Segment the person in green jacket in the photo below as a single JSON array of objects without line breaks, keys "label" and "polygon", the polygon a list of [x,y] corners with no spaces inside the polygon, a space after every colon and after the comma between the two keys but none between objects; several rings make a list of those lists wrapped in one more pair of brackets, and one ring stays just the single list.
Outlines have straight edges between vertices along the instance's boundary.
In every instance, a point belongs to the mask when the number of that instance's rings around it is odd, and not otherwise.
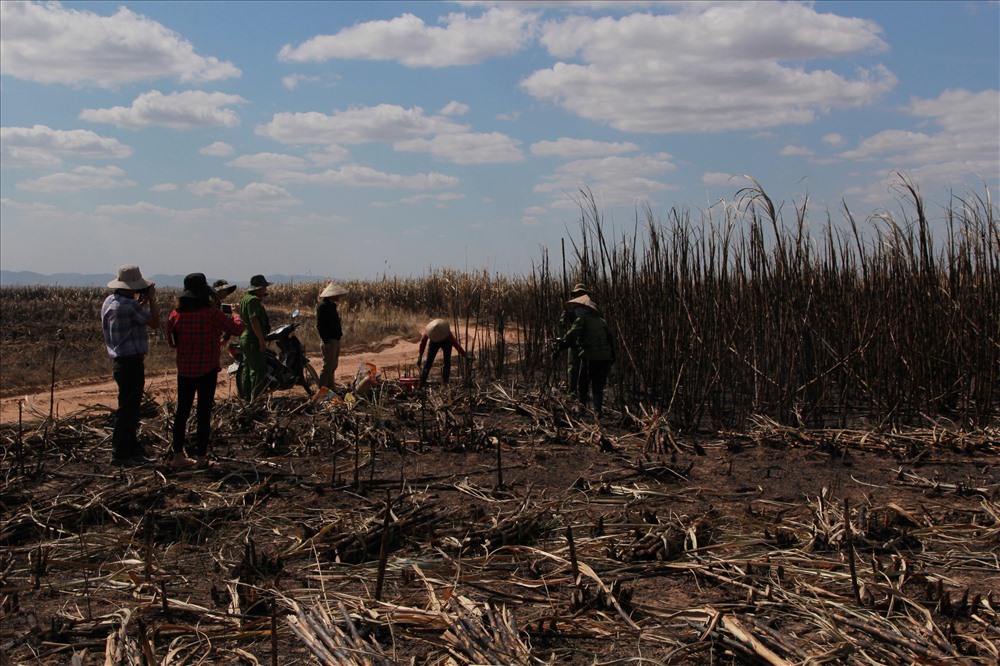
[{"label": "person in green jacket", "polygon": [[594,410],[598,417],[603,417],[603,394],[615,356],[615,347],[610,327],[601,315],[597,306],[589,295],[584,294],[566,302],[566,307],[572,309],[576,318],[561,344],[562,349],[568,348],[578,350],[577,356],[580,366],[577,388],[578,397],[583,405],[587,407],[592,394]]},{"label": "person in green jacket", "polygon": [[264,351],[267,345],[266,335],[270,332],[269,318],[261,299],[266,296],[269,283],[263,275],[254,275],[251,279],[246,295],[240,300],[239,309],[245,329],[240,337],[240,347],[243,358],[243,368],[240,392],[248,400],[252,401],[262,393],[266,385],[267,373],[267,359]]},{"label": "person in green jacket", "polygon": [[[577,389],[580,371],[579,349],[571,346],[567,351],[567,392],[570,398],[578,398]],[[572,308],[565,307],[560,317],[560,328],[564,336],[568,333],[576,319],[576,315]],[[575,298],[585,295],[590,296],[590,290],[582,283],[576,283],[570,292],[570,297]]]}]

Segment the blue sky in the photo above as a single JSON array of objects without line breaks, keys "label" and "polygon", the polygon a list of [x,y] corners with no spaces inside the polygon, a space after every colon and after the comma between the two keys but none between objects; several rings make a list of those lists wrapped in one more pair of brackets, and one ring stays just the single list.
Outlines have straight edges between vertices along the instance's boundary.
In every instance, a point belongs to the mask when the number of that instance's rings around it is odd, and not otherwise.
[{"label": "blue sky", "polygon": [[736,200],[748,174],[788,210],[808,197],[813,224],[839,219],[842,199],[859,219],[883,210],[900,211],[892,186],[901,171],[918,183],[933,215],[957,195],[1000,188],[1000,3],[958,2],[673,3],[629,2],[128,2],[0,3],[0,264],[6,270],[99,273],[137,262],[146,274],[200,272],[244,284],[253,273],[363,279],[388,274],[419,277],[434,267],[524,275],[547,248],[557,259],[561,239],[578,231],[580,187],[593,191],[609,224],[631,229],[637,211],[647,206],[663,220],[675,206],[695,218]]}]

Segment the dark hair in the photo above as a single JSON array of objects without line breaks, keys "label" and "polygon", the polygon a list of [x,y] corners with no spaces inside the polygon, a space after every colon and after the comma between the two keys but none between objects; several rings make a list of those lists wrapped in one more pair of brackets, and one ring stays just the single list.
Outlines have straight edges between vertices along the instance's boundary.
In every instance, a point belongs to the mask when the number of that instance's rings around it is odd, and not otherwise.
[{"label": "dark hair", "polygon": [[179,312],[189,312],[212,306],[208,296],[187,296],[183,294],[177,298],[176,310]]}]

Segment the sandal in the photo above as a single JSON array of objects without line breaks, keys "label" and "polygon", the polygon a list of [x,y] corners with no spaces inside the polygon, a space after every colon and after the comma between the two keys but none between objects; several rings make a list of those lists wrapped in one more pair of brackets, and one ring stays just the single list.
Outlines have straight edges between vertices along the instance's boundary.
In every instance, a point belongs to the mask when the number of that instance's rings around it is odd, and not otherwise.
[{"label": "sandal", "polygon": [[193,468],[197,465],[196,461],[186,457],[175,457],[171,460],[170,467],[177,469],[188,469]]}]

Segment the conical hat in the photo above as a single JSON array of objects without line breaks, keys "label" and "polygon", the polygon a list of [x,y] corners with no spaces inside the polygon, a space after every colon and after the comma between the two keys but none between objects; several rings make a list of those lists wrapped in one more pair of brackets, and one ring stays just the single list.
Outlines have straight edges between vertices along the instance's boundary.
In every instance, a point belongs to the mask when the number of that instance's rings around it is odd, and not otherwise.
[{"label": "conical hat", "polygon": [[439,343],[447,339],[450,334],[450,328],[447,322],[443,319],[435,319],[427,324],[426,331],[427,336],[432,342]]},{"label": "conical hat", "polygon": [[319,298],[336,297],[345,295],[348,293],[347,289],[338,284],[330,282],[319,295]]},{"label": "conical hat", "polygon": [[597,304],[593,301],[589,295],[584,294],[568,301],[565,304],[567,309],[577,306],[583,306],[591,309],[598,313],[599,310]]}]

